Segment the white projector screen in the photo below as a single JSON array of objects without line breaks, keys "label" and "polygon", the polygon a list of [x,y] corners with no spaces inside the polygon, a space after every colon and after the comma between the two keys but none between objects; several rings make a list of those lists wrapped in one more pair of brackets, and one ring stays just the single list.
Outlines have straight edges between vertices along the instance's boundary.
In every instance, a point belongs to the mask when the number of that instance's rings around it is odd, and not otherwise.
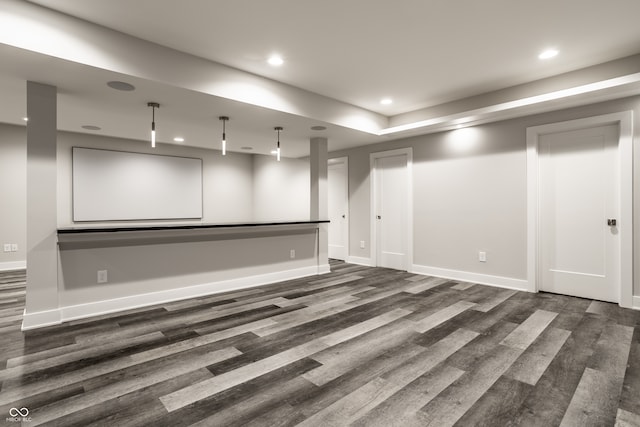
[{"label": "white projector screen", "polygon": [[73,221],[155,220],[166,219],[202,219],[202,159],[104,150],[73,147],[72,152],[73,187]]}]

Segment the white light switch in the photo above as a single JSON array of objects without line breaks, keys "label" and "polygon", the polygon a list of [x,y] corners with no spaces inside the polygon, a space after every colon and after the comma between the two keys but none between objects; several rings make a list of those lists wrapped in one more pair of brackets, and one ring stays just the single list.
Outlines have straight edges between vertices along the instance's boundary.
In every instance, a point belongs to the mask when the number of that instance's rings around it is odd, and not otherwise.
[{"label": "white light switch", "polygon": [[479,251],[478,254],[478,260],[481,262],[486,262],[487,260],[486,256],[486,252],[482,251]]},{"label": "white light switch", "polygon": [[365,241],[360,241],[360,248],[363,249],[365,248]]},{"label": "white light switch", "polygon": [[3,248],[4,252],[10,252],[11,250],[11,244],[4,244]]},{"label": "white light switch", "polygon": [[18,245],[16,244],[11,244],[11,251],[13,252],[17,252],[18,250]]},{"label": "white light switch", "polygon": [[293,259],[295,258],[295,251],[296,250],[292,249],[290,251],[290,258]]}]

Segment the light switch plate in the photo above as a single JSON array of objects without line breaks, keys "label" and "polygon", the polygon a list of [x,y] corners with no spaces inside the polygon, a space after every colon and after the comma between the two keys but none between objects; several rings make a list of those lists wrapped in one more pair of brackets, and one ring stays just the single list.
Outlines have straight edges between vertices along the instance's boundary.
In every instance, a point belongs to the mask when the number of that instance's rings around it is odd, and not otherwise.
[{"label": "light switch plate", "polygon": [[100,283],[107,283],[108,279],[107,272],[107,270],[99,270],[97,273],[97,282]]}]

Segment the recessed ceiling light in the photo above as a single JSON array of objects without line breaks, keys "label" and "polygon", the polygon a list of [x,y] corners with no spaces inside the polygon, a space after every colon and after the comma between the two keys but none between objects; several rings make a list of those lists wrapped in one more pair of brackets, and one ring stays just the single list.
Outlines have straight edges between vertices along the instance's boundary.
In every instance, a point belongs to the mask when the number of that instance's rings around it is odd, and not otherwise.
[{"label": "recessed ceiling light", "polygon": [[97,126],[93,125],[85,125],[81,126],[83,129],[95,131],[101,130],[101,128]]},{"label": "recessed ceiling light", "polygon": [[541,59],[549,59],[554,57],[558,55],[558,50],[554,49],[548,49],[539,54],[538,58]]},{"label": "recessed ceiling light", "polygon": [[113,89],[123,91],[131,91],[136,90],[134,86],[128,83],[120,81],[110,81],[106,84]]},{"label": "recessed ceiling light", "polygon": [[245,146],[241,147],[241,151],[242,150],[248,151],[253,150],[253,147],[248,146]]},{"label": "recessed ceiling light", "polygon": [[173,141],[176,142],[184,142],[184,138],[182,137],[174,137]]},{"label": "recessed ceiling light", "polygon": [[284,62],[283,58],[281,56],[277,55],[273,55],[268,59],[268,63],[273,66],[281,66]]},{"label": "recessed ceiling light", "polygon": [[276,155],[277,154],[277,150],[271,150],[271,152],[269,152],[273,155]]},{"label": "recessed ceiling light", "polygon": [[309,129],[316,131],[322,131],[328,129],[324,126],[323,126],[317,125],[319,126],[313,126]]},{"label": "recessed ceiling light", "polygon": [[28,117],[23,117],[22,120],[26,122],[29,120]]},{"label": "recessed ceiling light", "polygon": [[393,103],[393,100],[390,98],[384,98],[380,100],[380,104],[385,105],[389,105]]}]

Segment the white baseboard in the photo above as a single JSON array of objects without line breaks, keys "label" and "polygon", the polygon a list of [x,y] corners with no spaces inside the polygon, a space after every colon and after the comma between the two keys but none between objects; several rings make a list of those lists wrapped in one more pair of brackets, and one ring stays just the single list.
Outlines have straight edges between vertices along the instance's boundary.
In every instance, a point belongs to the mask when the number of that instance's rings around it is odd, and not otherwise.
[{"label": "white baseboard", "polygon": [[25,314],[23,320],[22,330],[29,330],[62,323],[62,322],[81,319],[159,304],[219,293],[237,290],[320,274],[320,270],[329,272],[329,265],[324,266],[311,266],[278,272],[268,273],[209,283],[200,284],[187,287],[142,294],[64,307],[54,310]]},{"label": "white baseboard", "polygon": [[26,313],[26,308],[23,316],[22,331],[56,325],[62,323],[61,316],[61,312],[59,309],[49,310],[31,313]]},{"label": "white baseboard", "polygon": [[372,259],[370,258],[352,256],[348,256],[346,260],[347,264],[348,263],[365,266],[374,267]]},{"label": "white baseboard", "polygon": [[318,266],[318,269],[317,274],[319,275],[329,273],[331,272],[329,263],[324,265],[322,265]]},{"label": "white baseboard", "polygon": [[434,267],[413,264],[410,271],[412,273],[444,278],[448,279],[474,283],[509,289],[524,291],[528,291],[528,281],[523,279],[519,279],[462,271],[446,269]]},{"label": "white baseboard", "polygon": [[633,300],[632,304],[633,304],[632,308],[636,310],[640,310],[640,296],[633,296]]},{"label": "white baseboard", "polygon": [[26,267],[26,261],[15,261],[11,262],[0,262],[0,271],[22,270],[27,268]]}]

